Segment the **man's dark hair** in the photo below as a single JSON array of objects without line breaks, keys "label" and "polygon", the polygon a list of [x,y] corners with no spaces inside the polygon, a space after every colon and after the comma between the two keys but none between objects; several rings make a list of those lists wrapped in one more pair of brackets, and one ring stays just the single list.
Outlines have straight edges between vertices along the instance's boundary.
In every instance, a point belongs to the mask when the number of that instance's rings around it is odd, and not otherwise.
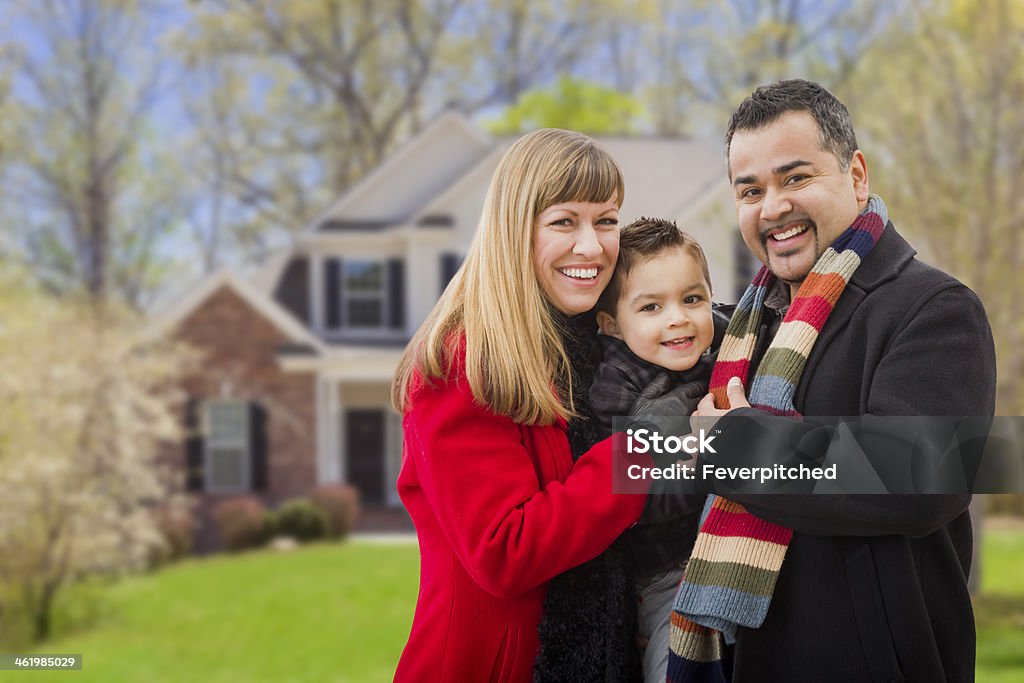
[{"label": "man's dark hair", "polygon": [[730,119],[725,139],[725,152],[728,159],[732,138],[736,132],[760,129],[772,123],[785,113],[806,111],[812,115],[818,127],[820,146],[836,156],[844,173],[849,167],[850,161],[858,146],[849,112],[844,104],[820,84],[801,79],[790,79],[759,87],[741,103]]},{"label": "man's dark hair", "polygon": [[710,293],[711,281],[707,260],[703,250],[699,243],[689,235],[677,227],[676,223],[665,219],[641,217],[623,228],[620,233],[618,258],[611,280],[602,293],[597,304],[599,311],[603,311],[614,317],[621,292],[623,280],[635,266],[650,260],[668,249],[681,248],[690,253],[698,262]]}]

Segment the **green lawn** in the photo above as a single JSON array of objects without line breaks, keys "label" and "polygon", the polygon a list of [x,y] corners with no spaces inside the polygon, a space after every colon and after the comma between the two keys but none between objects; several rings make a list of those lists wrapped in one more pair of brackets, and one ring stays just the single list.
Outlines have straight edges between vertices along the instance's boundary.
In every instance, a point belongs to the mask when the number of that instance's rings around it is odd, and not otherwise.
[{"label": "green lawn", "polygon": [[387,545],[347,543],[311,546],[289,553],[261,552],[185,562],[150,576],[123,582],[109,589],[98,621],[87,631],[53,641],[39,652],[84,654],[82,672],[24,672],[19,676],[30,681],[222,683],[312,681],[390,681],[410,625],[418,586],[418,551],[415,544]]},{"label": "green lawn", "polygon": [[975,607],[978,630],[978,652],[977,679],[979,683],[1018,683],[1024,680],[1024,531],[1017,529],[988,530],[984,536],[982,596],[976,600]]},{"label": "green lawn", "polygon": [[[65,609],[62,630],[73,630],[37,651],[49,653],[83,653],[85,663],[83,672],[0,673],[0,680],[50,681],[196,682],[389,681],[410,625],[417,585],[418,559],[415,544],[378,545],[360,541],[342,544],[310,546],[291,553],[262,552],[181,563],[155,574],[126,581],[101,591],[90,623],[82,624],[82,600],[72,601],[72,610]],[[985,535],[985,595],[978,600],[978,682],[1024,682],[1024,532],[1019,530],[992,530]]]}]

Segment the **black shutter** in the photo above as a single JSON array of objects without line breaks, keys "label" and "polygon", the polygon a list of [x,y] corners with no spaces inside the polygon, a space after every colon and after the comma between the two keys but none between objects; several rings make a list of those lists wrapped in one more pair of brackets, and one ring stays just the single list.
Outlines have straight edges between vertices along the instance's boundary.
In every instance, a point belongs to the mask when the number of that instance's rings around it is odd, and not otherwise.
[{"label": "black shutter", "polygon": [[325,296],[324,300],[326,308],[324,318],[327,329],[335,329],[341,327],[341,320],[340,316],[341,310],[342,280],[342,263],[340,258],[330,258],[326,260]]},{"label": "black shutter", "polygon": [[301,321],[308,326],[310,322],[309,259],[305,256],[297,256],[290,259],[287,266],[276,285],[273,297]]},{"label": "black shutter", "polygon": [[462,264],[462,257],[457,254],[451,253],[444,253],[441,255],[440,272],[440,290],[442,294]]},{"label": "black shutter", "polygon": [[388,328],[401,330],[405,328],[405,265],[403,259],[390,259],[387,264],[388,312]]},{"label": "black shutter", "polygon": [[185,405],[184,425],[185,429],[185,458],[186,470],[185,475],[186,491],[202,491],[204,487],[204,443],[199,412],[201,408],[200,400],[193,398],[188,398]]},{"label": "black shutter", "polygon": [[254,401],[250,403],[249,414],[250,440],[250,468],[252,489],[258,491],[267,491],[267,478],[268,460],[267,456],[266,409],[259,403]]}]

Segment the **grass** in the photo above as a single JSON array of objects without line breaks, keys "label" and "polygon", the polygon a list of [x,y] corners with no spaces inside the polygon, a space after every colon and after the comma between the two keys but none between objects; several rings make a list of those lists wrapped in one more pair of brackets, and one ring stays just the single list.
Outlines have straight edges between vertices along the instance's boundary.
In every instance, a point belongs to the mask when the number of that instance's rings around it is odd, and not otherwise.
[{"label": "grass", "polygon": [[[418,558],[415,544],[382,545],[356,541],[338,545],[315,545],[290,553],[261,552],[185,562],[156,573],[102,588],[91,587],[64,604],[57,627],[65,634],[36,650],[41,653],[83,653],[84,670],[73,674],[65,672],[0,673],[0,680],[167,682],[194,683],[389,681],[408,632],[417,590]],[[1024,681],[1024,573],[1020,568],[1024,555],[1024,530],[994,529],[985,533],[983,594],[976,602],[979,683],[1005,683]]]},{"label": "grass", "polygon": [[978,644],[977,657],[977,683],[1018,683],[1024,680],[1024,573],[1021,568],[1024,557],[1024,532],[1019,528],[986,530],[982,562],[982,595],[975,600]]},{"label": "grass", "polygon": [[38,652],[84,654],[82,672],[33,672],[20,675],[33,681],[122,681],[214,683],[313,681],[390,681],[410,625],[418,585],[418,552],[415,544],[388,545],[351,543],[309,546],[292,553],[261,552],[185,562],[150,576],[125,581],[109,588],[103,609],[89,630],[53,640]]}]

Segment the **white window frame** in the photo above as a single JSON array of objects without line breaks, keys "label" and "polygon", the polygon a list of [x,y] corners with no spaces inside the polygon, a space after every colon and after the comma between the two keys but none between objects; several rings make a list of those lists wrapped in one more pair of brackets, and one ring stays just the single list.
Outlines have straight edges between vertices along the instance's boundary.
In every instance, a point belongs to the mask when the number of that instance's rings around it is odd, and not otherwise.
[{"label": "white window frame", "polygon": [[[369,331],[374,332],[388,329],[389,313],[389,271],[387,262],[379,259],[343,259],[341,263],[341,292],[340,303],[341,309],[339,317],[343,330],[355,332]],[[368,265],[379,267],[381,275],[379,288],[377,292],[362,290],[353,292],[347,281],[347,269],[355,265],[364,266]],[[348,304],[353,301],[379,301],[380,307],[380,323],[376,325],[356,325],[348,320]]]},{"label": "white window frame", "polygon": [[[366,254],[355,256],[324,256],[322,260],[323,273],[320,279],[320,288],[319,295],[324,303],[330,300],[327,291],[328,279],[326,275],[327,265],[330,258],[339,258],[341,262],[341,293],[338,304],[340,308],[338,312],[339,326],[328,326],[327,315],[322,316],[323,333],[326,338],[342,341],[349,339],[389,340],[402,337],[405,329],[394,329],[390,327],[389,257],[382,257]],[[348,322],[347,305],[350,299],[367,299],[367,292],[352,293],[344,280],[348,263],[372,263],[380,266],[383,272],[382,285],[379,293],[382,317],[380,326],[353,326]]]},{"label": "white window frame", "polygon": [[[252,482],[251,463],[252,454],[251,433],[251,413],[248,400],[210,399],[203,403],[203,415],[204,425],[203,434],[204,490],[214,493],[237,493],[250,491]],[[241,480],[238,485],[220,485],[214,481],[212,456],[213,450],[226,450],[238,449],[241,458],[240,469]],[[244,426],[242,436],[228,437],[215,437],[213,408],[231,406],[240,408]]]}]

